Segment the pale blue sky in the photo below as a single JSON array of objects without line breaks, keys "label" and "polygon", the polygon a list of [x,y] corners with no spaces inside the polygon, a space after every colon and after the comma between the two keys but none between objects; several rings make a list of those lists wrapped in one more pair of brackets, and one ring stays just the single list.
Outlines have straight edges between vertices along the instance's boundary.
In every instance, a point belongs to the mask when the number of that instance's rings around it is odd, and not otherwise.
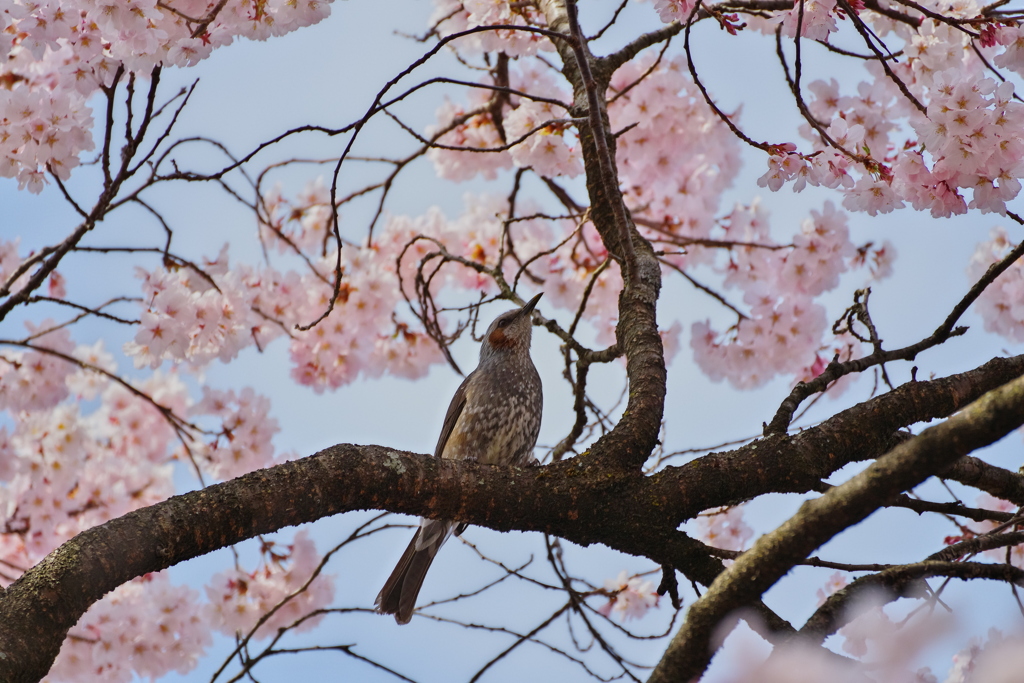
[{"label": "pale blue sky", "polygon": [[[339,127],[361,116],[379,86],[425,50],[424,45],[393,34],[422,32],[433,5],[425,0],[335,2],[332,16],[320,25],[264,43],[237,42],[191,70],[167,70],[164,93],[199,77],[199,85],[177,128],[177,136],[205,135],[240,153],[290,127],[311,123]],[[282,339],[261,355],[250,349],[229,366],[212,365],[204,378],[212,387],[233,388],[248,384],[270,397],[282,430],[275,441],[279,450],[306,455],[337,442],[372,443],[430,453],[448,400],[460,378],[440,365],[422,382],[388,379],[357,383],[320,396],[291,382],[286,347]],[[890,238],[900,253],[895,276],[875,287],[872,311],[883,337],[892,348],[927,335],[969,285],[963,272],[974,245],[1000,220],[990,215],[940,221],[907,210],[883,217],[852,216],[853,242]],[[778,380],[757,391],[736,394],[728,385],[710,383],[697,370],[688,351],[690,323],[721,314],[707,297],[669,276],[659,310],[666,327],[676,317],[684,322],[683,348],[670,373],[666,442],[671,449],[704,446],[757,434],[788,389],[788,380]],[[701,75],[727,112],[743,102],[741,124],[755,139],[797,140],[789,100],[770,38],[744,33],[731,41],[714,25],[696,29],[693,39]],[[400,630],[390,618],[360,615],[330,620],[311,637],[321,643],[358,643],[365,654],[383,656],[388,664],[420,681],[462,680],[502,647],[497,642],[419,618]],[[194,258],[214,254],[228,241],[233,262],[260,259],[251,218],[212,187],[180,184],[161,190],[156,201],[174,225],[179,252]],[[833,560],[912,561],[931,551],[951,527],[898,512],[853,528],[819,554]],[[67,233],[75,219],[54,189],[31,197],[6,180],[0,183],[0,239],[20,235],[25,249],[50,244]],[[339,605],[369,606],[411,533],[403,530],[372,539],[329,566],[337,579]],[[766,165],[760,153],[744,150],[746,165],[721,208],[762,196],[780,240],[793,233],[801,219],[831,195],[821,190],[769,193],[755,186]],[[462,206],[462,193],[487,188],[483,181],[454,185],[436,180],[423,162],[405,174],[388,202],[392,212],[416,214],[437,203],[453,218]],[[534,356],[545,380],[545,410],[541,443],[553,444],[568,431],[572,401],[562,379],[557,340],[537,330]],[[61,268],[82,300],[98,301],[115,293],[137,292],[127,258],[81,257]],[[471,552],[455,541],[443,550],[426,584],[420,604],[477,587],[494,573],[471,559]],[[273,660],[259,680],[283,680],[300,671],[311,680],[392,680],[337,653]],[[979,320],[968,313],[973,333],[919,358],[920,377],[968,369],[1011,345],[981,334]],[[785,617],[800,622],[814,609],[814,590],[832,572],[800,569],[769,593],[768,602]],[[543,596],[521,584],[502,588],[479,604],[493,605],[488,622],[507,620],[526,626],[544,607]],[[575,566],[596,584],[619,573],[651,570],[651,562],[598,549],[568,549]],[[159,239],[160,229],[141,212],[128,210],[96,229],[89,244],[150,243]],[[553,681],[563,665],[535,650],[516,655],[485,680],[501,681],[539,675]],[[536,536],[471,530],[466,537],[491,549],[508,548],[509,563],[533,553],[541,565],[543,545]],[[769,496],[751,506],[750,518],[762,533],[797,509],[796,496]],[[230,562],[227,550],[173,569],[172,578],[197,585]],[[460,100],[457,89],[437,88],[404,107],[407,120],[421,126],[431,123],[444,92]],[[605,46],[621,44],[636,26],[657,27],[648,3],[628,8],[620,31],[611,33]],[[345,141],[311,135],[286,155],[338,155]],[[855,83],[833,56],[815,56],[807,68],[805,83],[825,75]],[[620,392],[621,368],[617,365],[593,374],[592,385],[607,404]],[[316,523],[315,536],[322,551],[350,527],[353,514]],[[992,604],[975,631],[1004,611],[1012,619],[1005,589],[970,587]],[[404,148],[408,141],[393,132],[368,131],[361,153]],[[124,331],[89,323],[75,331],[77,341],[88,342],[103,334],[115,350],[128,338]],[[831,317],[839,314],[862,279],[854,274],[829,299]],[[1020,436],[1011,436],[1002,449],[1001,462],[1015,470],[1021,458]],[[342,210],[343,221],[355,238],[365,223],[365,207]],[[415,79],[451,72],[456,61],[443,53]],[[476,345],[462,341],[453,351],[464,370],[475,365]],[[596,11],[604,18],[617,3],[590,3],[580,7],[586,23]],[[661,643],[628,647],[627,651],[653,663]],[[870,391],[870,379],[851,390],[837,405],[864,400]],[[220,661],[211,655],[186,680],[205,680]],[[657,631],[666,623],[669,610],[664,605],[641,630]],[[72,191],[88,197],[88,172],[73,177]],[[296,171],[286,175],[286,191],[298,191],[305,177]],[[944,661],[963,639],[952,638],[933,661]],[[909,379],[909,364],[889,370],[895,382]],[[2,336],[16,336],[19,318],[3,323]],[[836,409],[827,399],[813,415],[821,417]],[[580,680],[578,669],[566,668],[565,680]],[[927,486],[928,495],[945,500],[938,486]],[[566,311],[543,310],[567,323]],[[497,305],[483,317],[491,318],[507,306]],[[179,486],[195,485],[184,471]],[[121,359],[121,369],[131,376],[135,370]],[[695,596],[684,586],[687,603]]]}]

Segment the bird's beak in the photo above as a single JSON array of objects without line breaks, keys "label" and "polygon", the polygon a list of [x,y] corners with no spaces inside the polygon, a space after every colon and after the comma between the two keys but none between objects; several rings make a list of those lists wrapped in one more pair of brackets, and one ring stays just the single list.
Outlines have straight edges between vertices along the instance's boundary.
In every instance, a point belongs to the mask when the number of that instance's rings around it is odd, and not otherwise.
[{"label": "bird's beak", "polygon": [[536,305],[543,295],[543,293],[540,293],[533,298],[524,305],[521,310],[521,313],[527,315],[533,311]]}]

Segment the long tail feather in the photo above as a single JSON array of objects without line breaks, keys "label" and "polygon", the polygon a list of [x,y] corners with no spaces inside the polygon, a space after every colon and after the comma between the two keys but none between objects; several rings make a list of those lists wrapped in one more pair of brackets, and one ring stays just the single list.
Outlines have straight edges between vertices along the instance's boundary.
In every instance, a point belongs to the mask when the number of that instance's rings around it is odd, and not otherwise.
[{"label": "long tail feather", "polygon": [[385,614],[393,614],[398,624],[409,623],[426,574],[440,548],[450,535],[453,525],[449,522],[442,522],[431,520],[424,520],[377,597],[375,603],[378,612]]}]

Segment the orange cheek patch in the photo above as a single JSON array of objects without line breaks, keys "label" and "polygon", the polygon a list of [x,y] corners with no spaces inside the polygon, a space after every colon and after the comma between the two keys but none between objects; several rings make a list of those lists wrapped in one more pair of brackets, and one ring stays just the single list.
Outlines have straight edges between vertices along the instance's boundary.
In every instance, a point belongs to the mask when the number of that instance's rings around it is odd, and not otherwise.
[{"label": "orange cheek patch", "polygon": [[496,348],[507,348],[515,345],[515,341],[509,337],[505,335],[503,329],[497,328],[489,335],[488,340],[491,345]]}]

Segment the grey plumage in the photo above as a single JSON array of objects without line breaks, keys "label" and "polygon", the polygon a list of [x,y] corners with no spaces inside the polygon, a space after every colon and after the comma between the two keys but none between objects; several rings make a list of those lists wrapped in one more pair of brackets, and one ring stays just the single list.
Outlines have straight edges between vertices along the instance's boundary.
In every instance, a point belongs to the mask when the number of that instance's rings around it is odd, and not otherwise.
[{"label": "grey plumage", "polygon": [[[488,464],[524,465],[532,461],[542,414],[542,388],[540,378],[530,356],[532,329],[531,313],[542,295],[537,295],[523,307],[499,315],[489,327],[481,344],[479,364],[457,389],[446,414],[434,455],[450,459],[469,459]],[[419,528],[375,601],[378,612],[394,615],[399,624],[409,623],[425,575],[440,548],[452,534],[460,535],[466,525],[449,520],[421,520]]]}]

